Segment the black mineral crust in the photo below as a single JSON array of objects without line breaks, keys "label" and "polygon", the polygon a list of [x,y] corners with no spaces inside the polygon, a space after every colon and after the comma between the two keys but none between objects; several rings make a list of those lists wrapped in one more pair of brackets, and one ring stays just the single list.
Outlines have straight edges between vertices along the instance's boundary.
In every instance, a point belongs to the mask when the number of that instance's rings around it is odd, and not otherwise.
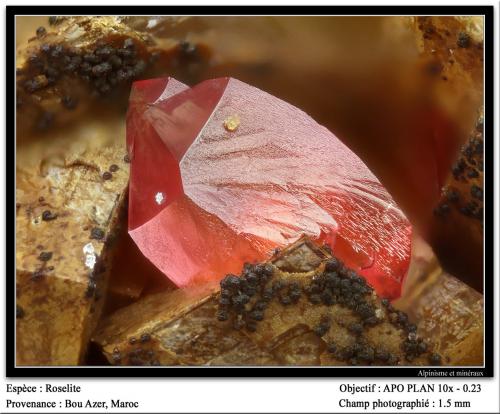
[{"label": "black mineral crust", "polygon": [[[275,254],[266,263],[246,263],[239,275],[229,273],[220,282],[220,288],[211,284],[202,290],[182,289],[150,295],[137,303],[124,308],[105,320],[95,334],[94,341],[101,346],[109,362],[116,365],[184,365],[257,366],[264,365],[305,366],[372,365],[435,365],[441,360],[434,344],[420,337],[417,326],[410,321],[407,314],[397,309],[386,299],[380,299],[363,277],[332,255],[331,250],[319,247],[306,236]],[[117,336],[117,328],[120,326],[125,328]]]},{"label": "black mineral crust", "polygon": [[[399,357],[380,347],[374,347],[363,337],[366,329],[381,323],[383,319],[377,316],[377,309],[373,294],[373,289],[362,276],[353,270],[348,268],[336,257],[326,258],[319,268],[323,269],[301,283],[296,281],[290,282],[280,279],[276,275],[278,271],[298,269],[302,271],[309,271],[318,266],[318,257],[311,261],[311,250],[299,247],[291,254],[272,263],[246,264],[239,276],[228,274],[220,282],[221,289],[216,317],[219,322],[229,323],[235,331],[244,329],[249,333],[255,332],[259,323],[266,318],[266,310],[272,301],[277,301],[285,307],[296,305],[302,297],[311,306],[327,306],[338,305],[351,311],[357,317],[357,322],[353,322],[345,327],[356,338],[354,344],[343,347],[333,342],[326,342],[327,351],[335,358],[350,365],[396,365],[400,363]],[[410,322],[406,313],[394,309],[386,298],[380,302],[388,310],[388,319],[393,326],[403,331],[405,336],[401,341],[400,347],[407,363],[424,354],[428,353],[429,345],[416,334],[417,327]],[[324,338],[332,327],[330,316],[325,313],[311,330],[320,338]],[[436,365],[440,357],[437,353],[428,356],[429,364]]]},{"label": "black mineral crust", "polygon": [[[449,185],[445,186],[442,190],[444,197],[434,210],[434,216],[444,219],[450,214],[452,210],[458,211],[461,215],[478,221],[483,223],[483,176],[484,148],[483,119],[481,115],[477,121],[466,144],[462,148],[459,158],[453,166],[451,171],[452,179]],[[458,189],[459,186],[466,191]]]},{"label": "black mineral crust", "polygon": [[[199,53],[200,46],[179,40],[178,47],[171,46],[165,47],[152,36],[149,30],[136,32],[128,24],[110,33],[106,30],[84,36],[85,42],[73,38],[67,33],[80,32],[75,27],[85,32],[88,28],[85,17],[72,18],[73,21],[61,16],[51,16],[46,27],[41,26],[36,30],[33,44],[29,43],[26,59],[22,67],[16,68],[16,108],[26,113],[33,121],[30,125],[35,132],[43,132],[65,120],[70,119],[69,111],[78,113],[86,110],[89,101],[117,104],[121,100],[133,81],[146,77],[156,77],[159,71],[164,74],[166,66],[170,71],[177,67],[187,67],[183,72],[194,76],[196,66],[201,68],[206,60],[203,53]],[[106,17],[94,17],[103,20],[103,27],[108,27]],[[57,101],[58,107],[52,103]]]}]

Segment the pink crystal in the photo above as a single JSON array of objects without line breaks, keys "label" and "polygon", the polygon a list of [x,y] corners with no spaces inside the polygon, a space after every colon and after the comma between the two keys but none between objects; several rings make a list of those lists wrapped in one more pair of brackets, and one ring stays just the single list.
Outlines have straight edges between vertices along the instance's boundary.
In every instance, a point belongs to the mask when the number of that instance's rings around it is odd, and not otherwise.
[{"label": "pink crystal", "polygon": [[394,298],[400,296],[401,284],[409,266],[411,242],[411,225],[381,184],[357,156],[329,131],[299,109],[258,89],[234,79],[225,78],[210,80],[190,88],[171,78],[135,82],[133,86],[127,120],[127,143],[131,161],[129,216],[129,233],[144,255],[179,287],[221,278],[227,273],[239,273],[244,262],[267,259],[274,248],[289,244],[304,234],[330,245],[336,256],[363,275],[383,297]]}]

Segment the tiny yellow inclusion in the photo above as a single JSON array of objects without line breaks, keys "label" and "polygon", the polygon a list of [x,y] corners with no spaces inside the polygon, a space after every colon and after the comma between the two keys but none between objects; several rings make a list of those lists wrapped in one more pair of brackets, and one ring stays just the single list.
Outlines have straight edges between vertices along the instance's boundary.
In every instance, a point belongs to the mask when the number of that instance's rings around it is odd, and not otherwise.
[{"label": "tiny yellow inclusion", "polygon": [[239,127],[240,123],[240,118],[236,115],[231,115],[224,120],[224,127],[227,131],[232,132],[233,132]]}]

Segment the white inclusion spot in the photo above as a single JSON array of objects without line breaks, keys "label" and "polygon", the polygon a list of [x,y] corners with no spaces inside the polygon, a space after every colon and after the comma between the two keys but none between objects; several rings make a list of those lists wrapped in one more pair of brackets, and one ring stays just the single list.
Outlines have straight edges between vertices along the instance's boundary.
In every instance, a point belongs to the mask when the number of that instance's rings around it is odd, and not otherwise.
[{"label": "white inclusion spot", "polygon": [[83,252],[85,255],[85,264],[88,268],[93,269],[95,265],[96,261],[96,256],[94,253],[94,248],[92,243],[87,243],[83,248]]},{"label": "white inclusion spot", "polygon": [[162,192],[158,192],[155,196],[155,200],[158,205],[161,205],[165,200],[165,198]]},{"label": "white inclusion spot", "polygon": [[84,255],[85,254],[93,254],[94,252],[94,248],[92,243],[87,243],[83,248]]},{"label": "white inclusion spot", "polygon": [[87,254],[85,260],[85,264],[88,268],[93,269],[95,265],[96,261],[96,256],[93,254]]},{"label": "white inclusion spot", "polygon": [[153,28],[158,24],[158,20],[154,19],[149,19],[147,25],[147,29],[149,29]]}]

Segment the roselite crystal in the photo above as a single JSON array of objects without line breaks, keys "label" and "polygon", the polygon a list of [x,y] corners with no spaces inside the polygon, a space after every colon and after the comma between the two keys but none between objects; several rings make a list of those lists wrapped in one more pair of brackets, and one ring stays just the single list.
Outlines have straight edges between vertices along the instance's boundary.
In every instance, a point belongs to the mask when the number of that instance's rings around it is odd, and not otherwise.
[{"label": "roselite crystal", "polygon": [[274,249],[291,243],[304,234],[330,246],[336,256],[367,279],[382,297],[396,298],[400,295],[401,284],[409,266],[411,243],[411,227],[407,219],[378,180],[357,156],[329,131],[299,109],[254,87],[230,78],[209,80],[190,88],[171,78],[134,82],[127,119],[127,146],[131,161],[129,215],[129,233],[144,255],[179,287],[223,278],[228,273],[239,273],[244,263],[267,259]]}]

